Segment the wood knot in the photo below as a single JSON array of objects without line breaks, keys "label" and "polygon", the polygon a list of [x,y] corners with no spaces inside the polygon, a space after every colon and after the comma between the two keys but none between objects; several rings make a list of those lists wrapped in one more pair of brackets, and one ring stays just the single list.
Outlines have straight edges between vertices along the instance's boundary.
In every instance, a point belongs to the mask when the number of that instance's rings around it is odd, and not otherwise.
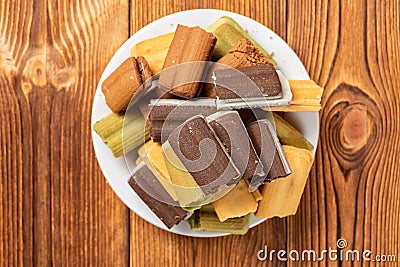
[{"label": "wood knot", "polygon": [[25,67],[24,71],[24,75],[25,77],[29,77],[34,86],[42,87],[47,84],[46,83],[47,78],[46,77],[46,60],[45,55],[35,55],[29,59]]},{"label": "wood knot", "polygon": [[73,85],[75,82],[77,78],[77,72],[72,69],[60,69],[51,74],[51,81],[53,85],[57,88],[67,88]]},{"label": "wood knot", "polygon": [[13,56],[11,52],[9,52],[5,44],[5,40],[1,38],[0,39],[0,68],[5,71],[7,75],[12,76],[16,76],[17,74],[17,70]]},{"label": "wood knot", "polygon": [[28,82],[22,82],[21,87],[22,90],[25,95],[28,95],[32,90],[32,84]]},{"label": "wood knot", "polygon": [[322,135],[326,137],[329,148],[333,153],[345,175],[351,170],[362,167],[364,161],[373,150],[372,148],[377,145],[377,132],[382,129],[380,112],[376,104],[371,98],[358,88],[342,84],[331,94],[327,102],[323,111],[323,118],[321,126]]},{"label": "wood knot", "polygon": [[369,118],[367,112],[367,107],[362,104],[354,104],[347,107],[343,110],[342,118],[339,126],[341,134],[340,139],[342,140],[342,144],[345,149],[354,153],[358,150],[365,146],[368,138],[370,134],[370,123]]},{"label": "wood knot", "polygon": [[51,85],[57,89],[68,88],[75,84],[77,77],[77,72],[75,68],[67,65],[61,55],[56,51],[54,49],[48,48],[47,51],[38,50],[33,52],[33,55],[28,59],[23,72],[23,83],[25,86],[24,93],[31,91],[26,89],[28,83],[36,87],[42,87],[46,85]]}]

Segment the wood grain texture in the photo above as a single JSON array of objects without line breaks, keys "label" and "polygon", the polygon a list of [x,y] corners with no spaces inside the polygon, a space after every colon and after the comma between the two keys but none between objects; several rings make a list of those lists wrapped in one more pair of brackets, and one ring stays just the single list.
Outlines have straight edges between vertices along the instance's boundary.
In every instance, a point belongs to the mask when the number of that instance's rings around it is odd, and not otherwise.
[{"label": "wood grain texture", "polygon": [[[398,44],[400,40],[399,19],[399,3],[395,1],[188,1],[155,1],[131,0],[131,34],[151,22],[163,16],[186,9],[211,8],[233,11],[257,20],[273,30],[287,42],[299,56],[314,80],[326,89],[323,100],[323,110],[320,114],[321,130],[316,159],[297,215],[283,219],[274,219],[252,229],[244,237],[232,236],[208,239],[202,239],[177,236],[158,229],[131,213],[131,266],[138,266],[336,266],[366,265],[370,263],[323,260],[319,262],[259,262],[255,254],[266,245],[270,249],[302,250],[307,249],[321,250],[331,248],[336,249],[336,241],[340,238],[345,238],[348,244],[347,249],[370,250],[375,254],[394,254],[399,258],[400,230],[400,211],[399,138],[399,89],[400,85],[399,72],[400,65]],[[372,266],[381,266],[382,263],[372,262]]]},{"label": "wood grain texture", "polygon": [[[290,0],[212,1],[78,0],[70,1],[41,0],[27,1],[13,0],[0,3],[0,266],[48,266],[52,265],[99,266],[355,266],[370,264],[344,261],[301,262],[257,261],[257,251],[267,246],[271,250],[335,249],[337,238],[346,238],[349,249],[370,249],[375,254],[394,254],[400,261],[400,172],[399,168],[400,156],[400,90],[400,5],[398,1],[346,0],[329,1],[325,0],[301,1]],[[321,130],[316,159],[297,215],[283,219],[272,219],[250,230],[247,235],[205,239],[182,237],[156,228],[128,210],[107,185],[97,164],[91,144],[90,113],[96,85],[105,66],[118,47],[133,33],[147,24],[165,15],[193,8],[214,8],[237,12],[261,22],[282,37],[297,53],[313,79],[326,88],[321,115]],[[378,262],[371,262],[371,266],[383,266]]]},{"label": "wood grain texture", "polygon": [[[37,0],[33,1],[1,1],[0,6],[0,156],[0,192],[1,196],[0,211],[0,266],[59,266],[64,265],[87,266],[127,266],[129,259],[128,220],[129,212],[107,185],[96,162],[91,142],[90,115],[96,85],[105,66],[115,51],[128,37],[129,5],[128,1],[56,1]],[[112,31],[114,38],[107,38]],[[114,27],[121,28],[117,32]]]}]

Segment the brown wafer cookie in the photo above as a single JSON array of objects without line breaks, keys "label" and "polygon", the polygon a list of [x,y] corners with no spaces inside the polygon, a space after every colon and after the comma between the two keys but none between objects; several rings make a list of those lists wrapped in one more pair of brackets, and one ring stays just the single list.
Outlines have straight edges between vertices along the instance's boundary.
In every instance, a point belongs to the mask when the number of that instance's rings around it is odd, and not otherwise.
[{"label": "brown wafer cookie", "polygon": [[148,118],[150,132],[150,136],[154,142],[164,142],[175,128],[188,119],[196,115],[209,116],[217,111],[216,107],[215,100],[207,99],[184,100],[172,99],[159,99],[157,100],[151,100],[149,107],[150,110]]},{"label": "brown wafer cookie", "polygon": [[[141,86],[144,81],[151,78],[152,74],[146,61],[143,57],[137,58],[131,57],[126,60],[103,82],[102,87],[102,91],[104,94],[106,102],[110,109],[115,113],[123,111],[127,109],[129,103],[134,95]],[[151,86],[151,79],[150,84]]]},{"label": "brown wafer cookie", "polygon": [[217,69],[214,73],[217,84],[215,88],[217,96],[220,100],[233,99],[260,98],[274,99],[281,98],[283,93],[281,83],[278,75],[273,65],[271,64],[261,64],[263,65],[258,65],[243,67],[236,69]]},{"label": "brown wafer cookie", "polygon": [[165,123],[165,121],[152,121],[149,128],[149,134],[153,142],[156,142],[161,143],[165,141],[171,133],[174,130],[181,124],[185,121],[168,121],[168,123]]},{"label": "brown wafer cookie", "polygon": [[[255,47],[251,41],[247,39],[241,39],[229,50],[227,54],[218,60],[217,63],[225,65],[233,68],[237,68],[256,65],[263,64],[270,64],[267,58],[264,53],[262,53],[259,49]],[[215,90],[214,85],[209,83],[203,89],[202,94],[207,97],[216,98],[216,94]],[[217,64],[217,68],[221,68],[223,67]]]},{"label": "brown wafer cookie", "polygon": [[[190,27],[178,25],[173,39],[169,49],[164,63],[163,70],[160,74],[159,85],[160,88],[182,98],[189,99],[198,95],[200,83],[198,82],[194,82],[186,83],[190,81],[202,81],[205,66],[203,62],[208,61],[210,58],[212,50],[216,42],[214,35],[197,26],[195,27]],[[190,62],[196,62],[198,63],[185,64],[185,66],[180,67],[176,65]]]},{"label": "brown wafer cookie", "polygon": [[218,112],[208,117],[209,124],[212,128],[225,147],[242,176],[242,178],[250,181],[249,191],[253,191],[257,189],[259,181],[263,182],[267,174],[264,170],[264,168],[255,150],[241,118],[236,111],[225,111],[221,112]]},{"label": "brown wafer cookie", "polygon": [[258,49],[254,46],[250,40],[246,39],[242,39],[235,44],[228,52],[228,53],[216,62],[235,68],[257,65],[262,64],[270,64],[266,56]]},{"label": "brown wafer cookie", "polygon": [[267,120],[259,120],[248,124],[247,129],[248,133],[256,151],[260,158],[263,164],[267,169],[270,168],[266,179],[267,182],[272,180],[276,178],[287,176],[291,173],[290,167],[282,150],[280,143],[278,139],[271,123]]},{"label": "brown wafer cookie", "polygon": [[132,176],[129,180],[128,183],[137,194],[145,203],[157,216],[169,229],[181,221],[187,216],[188,212],[184,210],[180,207],[178,202],[174,201],[162,185],[157,178],[147,166],[142,161],[136,168]]},{"label": "brown wafer cookie", "polygon": [[146,82],[147,80],[151,79],[153,75],[150,69],[149,65],[144,57],[140,56],[136,58],[137,62],[141,76],[141,78],[142,82]]},{"label": "brown wafer cookie", "polygon": [[[164,152],[167,146],[171,148],[174,153],[176,158],[180,162],[173,162],[174,155],[170,155],[166,154],[168,159],[176,166],[182,165],[193,178],[195,182],[201,189],[205,196],[215,191],[221,186],[235,184],[240,176],[240,173],[229,156],[215,133],[202,116],[195,116],[182,124],[169,135],[167,142],[163,144]],[[172,175],[170,179],[174,179]]]},{"label": "brown wafer cookie", "polygon": [[142,81],[138,65],[136,59],[133,57],[126,59],[102,84],[102,90],[105,96],[105,99],[107,104],[113,112],[117,113],[122,111],[126,109],[128,105],[131,98],[138,88],[142,85]]}]

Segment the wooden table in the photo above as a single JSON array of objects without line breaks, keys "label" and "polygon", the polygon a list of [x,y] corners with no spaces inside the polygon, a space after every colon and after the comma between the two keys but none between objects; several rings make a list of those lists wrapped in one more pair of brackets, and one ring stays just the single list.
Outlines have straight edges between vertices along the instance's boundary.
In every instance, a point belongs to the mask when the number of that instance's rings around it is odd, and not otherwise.
[{"label": "wooden table", "polygon": [[[260,1],[167,1],[123,0],[74,1],[36,0],[32,1],[8,0],[0,3],[0,266],[22,265],[27,266],[69,265],[74,266],[201,266],[315,265],[346,266],[352,262],[327,261],[319,262],[259,262],[256,253],[266,245],[271,249],[312,249],[319,251],[331,247],[335,249],[337,238],[346,238],[349,249],[369,249],[376,254],[395,254],[400,262],[400,136],[400,7],[398,1],[345,0],[341,1],[280,1],[276,0]],[[92,146],[90,117],[93,98],[101,73],[113,54],[128,37],[150,22],[174,12],[197,8],[223,9],[243,14],[264,24],[281,36],[297,53],[314,80],[324,88],[323,109],[320,113],[321,128],[317,154],[297,215],[283,219],[272,219],[250,230],[247,235],[205,239],[182,237],[156,228],[134,214],[119,200],[106,182],[97,163]]]}]

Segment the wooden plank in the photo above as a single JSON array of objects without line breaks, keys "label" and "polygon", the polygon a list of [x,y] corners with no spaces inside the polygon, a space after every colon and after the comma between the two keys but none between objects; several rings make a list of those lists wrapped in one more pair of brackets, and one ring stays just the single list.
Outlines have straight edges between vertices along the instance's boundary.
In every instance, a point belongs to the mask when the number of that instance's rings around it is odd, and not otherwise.
[{"label": "wooden plank", "polygon": [[[323,110],[320,114],[321,129],[316,160],[297,215],[284,219],[273,219],[253,229],[244,237],[233,236],[209,239],[200,239],[177,236],[158,229],[131,212],[131,266],[173,266],[177,265],[194,266],[258,266],[257,251],[267,245],[269,249],[313,249],[317,251],[330,248],[336,249],[336,241],[340,238],[346,239],[348,249],[369,249],[375,253],[399,255],[399,245],[400,240],[399,221],[400,199],[398,191],[400,183],[399,166],[399,135],[400,125],[397,119],[400,115],[399,96],[399,27],[399,2],[393,1],[220,1],[216,3],[207,1],[163,1],[159,3],[151,1],[131,0],[131,34],[152,21],[166,15],[183,10],[198,8],[213,8],[230,10],[253,18],[271,28],[289,44],[299,56],[314,80],[326,89],[323,101]],[[317,265],[346,266],[353,263],[324,260],[320,262],[302,262],[301,266]],[[267,265],[299,265],[299,263],[273,261]]]},{"label": "wooden plank", "polygon": [[[318,251],[329,247],[336,248],[335,241],[341,238],[347,241],[347,249],[370,250],[377,254],[391,254],[398,255],[399,231],[399,196],[397,192],[399,187],[399,166],[393,162],[399,162],[399,135],[399,125],[394,123],[400,111],[398,103],[398,71],[399,61],[393,61],[399,50],[394,44],[399,41],[399,30],[395,23],[399,15],[393,12],[399,4],[390,1],[385,4],[368,1],[367,6],[364,1],[342,1],[338,3],[332,1],[308,6],[293,5],[289,13],[307,9],[301,21],[289,20],[288,25],[310,25],[305,27],[310,34],[302,34],[295,42],[297,31],[288,31],[288,41],[298,45],[292,45],[305,63],[311,75],[317,82],[325,87],[323,109],[320,114],[321,122],[320,142],[315,165],[299,213],[288,223],[307,234],[296,237],[297,231],[291,234],[293,247],[312,247]],[[336,266],[337,262],[327,262],[323,264]],[[345,267],[351,262],[343,262]],[[310,53],[309,48],[315,53]]]},{"label": "wooden plank", "polygon": [[[33,194],[32,155],[32,147],[29,142],[32,139],[29,106],[19,82],[21,75],[19,71],[29,40],[29,25],[33,16],[32,5],[22,1],[2,1],[0,5],[0,163],[0,240],[0,266],[22,265],[33,266],[33,209],[32,200]],[[17,5],[21,12],[11,12]],[[19,90],[14,89],[19,85]]]},{"label": "wooden plank", "polygon": [[[91,142],[90,116],[93,98],[97,83],[104,68],[111,57],[128,36],[128,17],[129,3],[125,1],[79,1],[72,3],[65,1],[36,0],[31,2],[3,1],[0,5],[0,97],[0,116],[1,120],[0,149],[1,168],[0,177],[0,191],[2,195],[0,207],[1,245],[0,266],[19,265],[31,266],[66,265],[88,266],[109,265],[123,266],[129,263],[129,219],[129,214],[126,208],[108,186],[96,162]],[[114,37],[108,38],[112,31]]]}]

